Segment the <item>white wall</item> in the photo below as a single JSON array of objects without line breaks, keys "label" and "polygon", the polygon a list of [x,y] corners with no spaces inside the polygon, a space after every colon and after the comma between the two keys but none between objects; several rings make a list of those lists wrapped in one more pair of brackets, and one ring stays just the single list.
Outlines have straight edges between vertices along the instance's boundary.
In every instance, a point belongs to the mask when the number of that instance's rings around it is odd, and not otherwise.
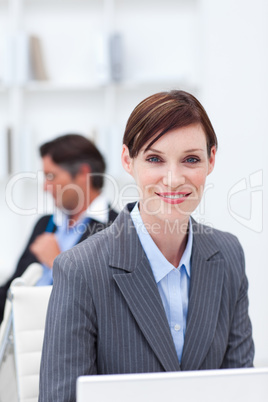
[{"label": "white wall", "polygon": [[[219,139],[218,157],[214,173],[207,180],[214,187],[207,192],[206,219],[218,228],[232,232],[238,236],[244,248],[246,259],[246,265],[249,282],[250,312],[253,323],[257,365],[268,364],[268,264],[266,254],[266,249],[268,242],[268,219],[267,170],[268,166],[267,151],[268,67],[268,2],[264,0],[228,0],[222,1],[205,0],[201,1],[203,20],[203,45],[202,49],[203,81],[201,98],[210,116]],[[250,178],[255,181],[251,186]]]}]

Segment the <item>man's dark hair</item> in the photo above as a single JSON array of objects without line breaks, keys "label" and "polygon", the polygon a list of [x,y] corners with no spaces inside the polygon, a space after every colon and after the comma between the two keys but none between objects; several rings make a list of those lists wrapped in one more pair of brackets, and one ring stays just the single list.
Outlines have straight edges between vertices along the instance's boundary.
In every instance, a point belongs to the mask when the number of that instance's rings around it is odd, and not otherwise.
[{"label": "man's dark hair", "polygon": [[90,140],[79,134],[67,134],[56,138],[54,140],[44,143],[39,149],[41,157],[49,155],[54,163],[60,166],[69,172],[74,177],[79,171],[82,164],[86,164],[90,165],[92,185],[95,189],[101,189],[103,186],[103,176],[106,167],[104,159],[102,155],[95,145]]}]

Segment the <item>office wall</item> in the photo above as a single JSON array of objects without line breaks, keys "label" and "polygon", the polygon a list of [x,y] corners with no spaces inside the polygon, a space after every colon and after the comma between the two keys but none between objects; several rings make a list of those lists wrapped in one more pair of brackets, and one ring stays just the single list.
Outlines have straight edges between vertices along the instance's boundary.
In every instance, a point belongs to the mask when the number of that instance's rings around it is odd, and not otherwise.
[{"label": "office wall", "polygon": [[237,0],[228,0],[217,2],[210,0],[204,0],[202,4],[203,8],[203,46],[202,50],[203,58],[202,74],[204,83],[201,97],[213,122],[219,141],[219,147],[215,169],[208,181],[211,186],[206,195],[205,219],[224,230],[232,232],[238,236],[245,250],[247,272],[249,280],[250,312],[253,323],[254,335],[256,346],[256,365],[268,365],[268,264],[266,254],[268,239],[268,219],[267,170],[268,166],[267,153],[268,142],[267,129],[268,87],[268,3],[264,0],[249,1]]}]

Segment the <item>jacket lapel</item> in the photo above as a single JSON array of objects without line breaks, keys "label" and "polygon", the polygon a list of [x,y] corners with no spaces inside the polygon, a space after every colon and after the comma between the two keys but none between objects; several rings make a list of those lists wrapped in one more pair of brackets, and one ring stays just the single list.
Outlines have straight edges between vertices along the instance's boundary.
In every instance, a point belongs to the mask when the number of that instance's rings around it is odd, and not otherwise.
[{"label": "jacket lapel", "polygon": [[175,348],[164,309],[152,271],[147,258],[140,243],[133,223],[128,211],[125,208],[109,230],[113,231],[113,236],[110,236],[110,266],[123,269],[122,273],[114,274],[114,279],[124,298],[138,325],[155,354],[166,371],[179,371],[180,367]]},{"label": "jacket lapel", "polygon": [[218,252],[218,248],[211,236],[202,234],[200,230],[204,230],[204,226],[199,225],[194,222],[193,228],[194,232],[194,236],[191,266],[191,279],[187,325],[181,366],[183,370],[194,370],[199,369],[210,347],[216,328],[220,306],[224,274],[224,267],[225,263]]}]

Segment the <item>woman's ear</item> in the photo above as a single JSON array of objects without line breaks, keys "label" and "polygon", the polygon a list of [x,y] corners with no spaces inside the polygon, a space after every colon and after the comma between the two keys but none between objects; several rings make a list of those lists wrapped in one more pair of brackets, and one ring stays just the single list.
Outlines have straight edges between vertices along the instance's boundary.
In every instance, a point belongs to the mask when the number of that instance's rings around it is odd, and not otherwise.
[{"label": "woman's ear", "polygon": [[216,147],[214,146],[212,146],[210,153],[210,155],[208,165],[208,175],[213,171],[215,163],[216,151]]},{"label": "woman's ear", "polygon": [[124,168],[127,173],[132,174],[132,158],[130,156],[128,147],[124,144],[123,145],[121,157],[121,160],[123,168]]}]

